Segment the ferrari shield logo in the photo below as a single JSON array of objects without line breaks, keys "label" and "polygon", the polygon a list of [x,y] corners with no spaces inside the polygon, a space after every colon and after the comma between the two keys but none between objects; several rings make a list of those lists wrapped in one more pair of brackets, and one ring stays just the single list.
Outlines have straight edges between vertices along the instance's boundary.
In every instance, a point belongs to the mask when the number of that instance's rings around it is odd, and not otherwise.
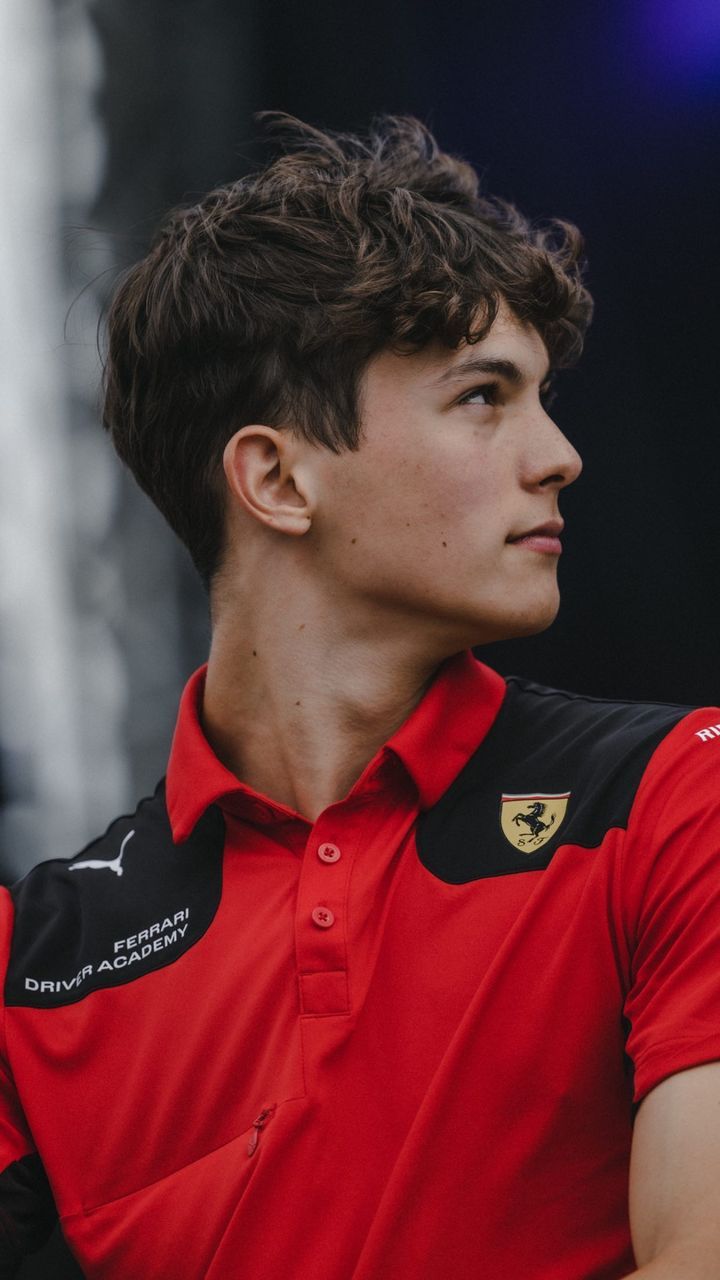
[{"label": "ferrari shield logo", "polygon": [[556,834],[565,817],[570,791],[565,793],[520,795],[502,794],[500,820],[503,833],[512,846],[521,852],[532,854]]}]

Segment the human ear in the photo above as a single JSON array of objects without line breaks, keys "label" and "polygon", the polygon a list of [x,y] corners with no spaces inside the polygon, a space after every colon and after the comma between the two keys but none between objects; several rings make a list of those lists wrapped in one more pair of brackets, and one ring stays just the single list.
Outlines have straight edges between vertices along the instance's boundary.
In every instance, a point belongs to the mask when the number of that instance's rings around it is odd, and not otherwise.
[{"label": "human ear", "polygon": [[256,424],[243,427],[233,435],[226,445],[223,456],[223,467],[231,495],[254,518],[267,527],[281,533],[297,536],[307,533],[312,521],[311,504],[299,477],[301,468],[297,442],[287,432],[271,427]]}]

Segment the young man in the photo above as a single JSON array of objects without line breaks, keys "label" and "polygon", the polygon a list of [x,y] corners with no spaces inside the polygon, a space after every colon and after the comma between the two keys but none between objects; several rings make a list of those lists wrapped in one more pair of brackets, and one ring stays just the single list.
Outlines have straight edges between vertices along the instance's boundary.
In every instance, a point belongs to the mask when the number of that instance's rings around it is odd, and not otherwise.
[{"label": "young man", "polygon": [[41,1239],[55,1211],[86,1276],[106,1280],[440,1280],[616,1280],[699,1280],[720,1275],[720,712],[599,701],[502,678],[474,658],[469,647],[545,629],[556,615],[561,490],[578,476],[581,461],[543,407],[551,373],[578,356],[590,312],[572,227],[536,232],[511,207],[480,197],[472,169],[442,153],[417,121],[386,118],[364,142],[284,120],[287,152],[264,170],[173,215],[149,254],[123,281],[110,311],[105,420],[117,450],[188,547],[209,590],[213,625],[210,659],[184,690],[167,775],[154,795],[72,860],[45,863],[3,897],[4,994],[1,1275]]}]

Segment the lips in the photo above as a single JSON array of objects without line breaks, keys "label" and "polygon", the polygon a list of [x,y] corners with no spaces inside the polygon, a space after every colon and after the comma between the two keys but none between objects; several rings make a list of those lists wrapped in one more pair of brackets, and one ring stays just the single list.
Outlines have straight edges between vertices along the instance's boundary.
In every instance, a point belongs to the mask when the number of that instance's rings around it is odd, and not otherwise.
[{"label": "lips", "polygon": [[558,555],[563,551],[559,536],[564,528],[564,522],[560,519],[555,519],[522,533],[508,537],[507,542],[512,545],[547,554]]}]

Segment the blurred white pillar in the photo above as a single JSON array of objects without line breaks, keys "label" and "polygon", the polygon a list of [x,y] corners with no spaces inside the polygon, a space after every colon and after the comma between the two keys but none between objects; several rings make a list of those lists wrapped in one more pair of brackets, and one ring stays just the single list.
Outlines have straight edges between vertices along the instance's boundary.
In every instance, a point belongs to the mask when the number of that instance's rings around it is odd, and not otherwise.
[{"label": "blurred white pillar", "polygon": [[[95,832],[89,829],[90,797],[98,792],[109,821],[127,793],[127,775],[118,731],[124,696],[122,663],[103,649],[104,635],[95,631],[96,659],[88,670],[88,630],[81,636],[73,583],[76,532],[83,520],[67,402],[69,374],[63,343],[65,300],[62,277],[60,212],[66,175],[59,151],[57,37],[51,0],[2,0],[0,7],[0,427],[0,742],[3,780],[8,802],[0,814],[0,845],[5,873],[19,874],[42,858],[70,855]],[[96,742],[89,741],[86,725],[98,719],[104,725]],[[88,467],[82,481],[92,485],[92,468]]]}]

